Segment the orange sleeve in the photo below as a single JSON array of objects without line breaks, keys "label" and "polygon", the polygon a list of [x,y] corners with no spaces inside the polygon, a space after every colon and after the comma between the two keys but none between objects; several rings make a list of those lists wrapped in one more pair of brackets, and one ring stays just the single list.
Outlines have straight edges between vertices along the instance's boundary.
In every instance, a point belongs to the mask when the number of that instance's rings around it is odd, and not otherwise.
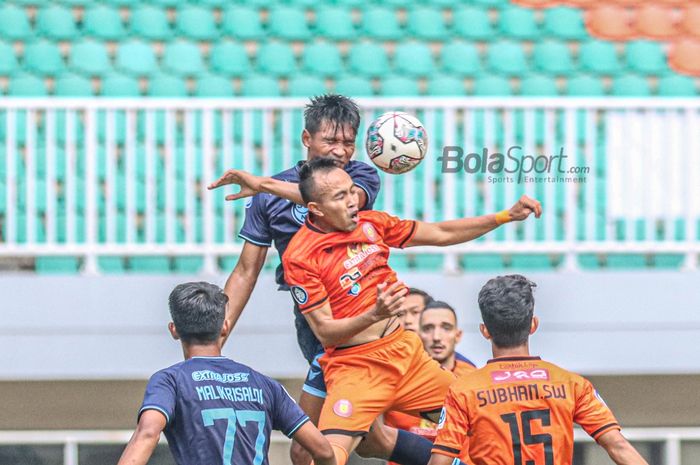
[{"label": "orange sleeve", "polygon": [[318,308],[326,302],[328,298],[327,292],[313,264],[306,261],[296,260],[293,258],[283,261],[285,280],[289,285],[292,296],[298,306],[301,313],[307,313]]},{"label": "orange sleeve", "polygon": [[468,450],[468,432],[470,428],[470,424],[467,411],[466,398],[457,394],[451,387],[444,402],[444,403],[437,429],[437,435],[432,450],[433,453],[444,455],[455,458],[461,456],[462,450]]},{"label": "orange sleeve", "polygon": [[384,242],[389,246],[395,248],[403,248],[412,238],[415,234],[417,223],[413,220],[403,220],[399,218],[383,212],[373,211],[371,216],[376,223],[377,227],[382,229]]},{"label": "orange sleeve", "polygon": [[611,410],[607,406],[600,396],[589,381],[584,380],[583,384],[578,384],[579,392],[577,396],[574,417],[574,421],[582,427],[592,438],[597,440],[602,434],[613,429],[621,429]]}]

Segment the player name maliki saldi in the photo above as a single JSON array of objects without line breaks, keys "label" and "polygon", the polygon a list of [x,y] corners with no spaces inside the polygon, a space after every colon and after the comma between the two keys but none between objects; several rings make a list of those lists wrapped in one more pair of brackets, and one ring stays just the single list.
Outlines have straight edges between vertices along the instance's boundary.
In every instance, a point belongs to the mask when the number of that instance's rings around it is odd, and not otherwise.
[{"label": "player name maliki saldi", "polygon": [[216,385],[205,385],[195,387],[199,401],[212,400],[227,400],[235,402],[247,401],[254,402],[264,405],[264,398],[262,389],[245,386],[235,387],[224,387]]},{"label": "player name maliki saldi", "polygon": [[500,387],[476,391],[476,397],[478,401],[478,406],[483,407],[489,404],[530,401],[552,399],[567,399],[567,390],[565,384],[530,384],[526,385],[520,384],[516,384],[508,386]]}]

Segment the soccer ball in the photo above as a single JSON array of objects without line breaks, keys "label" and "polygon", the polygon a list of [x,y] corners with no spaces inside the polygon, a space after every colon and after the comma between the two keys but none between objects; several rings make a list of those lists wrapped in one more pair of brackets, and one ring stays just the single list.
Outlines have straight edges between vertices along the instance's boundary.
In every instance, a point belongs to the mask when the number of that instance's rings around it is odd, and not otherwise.
[{"label": "soccer ball", "polygon": [[428,138],[427,133],[421,122],[416,117],[404,112],[389,112],[380,116],[370,124],[367,131],[366,148],[368,156],[378,168],[387,173],[394,174],[406,173],[416,167],[426,155],[428,146]]}]

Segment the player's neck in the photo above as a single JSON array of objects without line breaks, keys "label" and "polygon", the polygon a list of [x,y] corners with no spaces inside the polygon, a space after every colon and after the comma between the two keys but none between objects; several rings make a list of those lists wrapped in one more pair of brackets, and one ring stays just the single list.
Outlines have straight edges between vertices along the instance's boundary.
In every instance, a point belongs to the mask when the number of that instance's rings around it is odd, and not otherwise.
[{"label": "player's neck", "polygon": [[501,348],[496,346],[492,344],[492,350],[493,358],[510,357],[526,356],[530,356],[529,343],[524,343],[526,344],[520,346],[507,348]]},{"label": "player's neck", "polygon": [[456,363],[456,358],[454,352],[453,354],[442,362],[441,365],[442,368],[449,371],[453,371],[455,367]]},{"label": "player's neck", "polygon": [[221,356],[221,347],[217,344],[208,344],[204,345],[198,344],[182,344],[183,351],[183,355],[186,360],[195,357],[210,357]]},{"label": "player's neck", "polygon": [[325,223],[322,218],[316,217],[309,213],[307,220],[316,228],[321,231],[325,233],[333,232],[333,228]]}]

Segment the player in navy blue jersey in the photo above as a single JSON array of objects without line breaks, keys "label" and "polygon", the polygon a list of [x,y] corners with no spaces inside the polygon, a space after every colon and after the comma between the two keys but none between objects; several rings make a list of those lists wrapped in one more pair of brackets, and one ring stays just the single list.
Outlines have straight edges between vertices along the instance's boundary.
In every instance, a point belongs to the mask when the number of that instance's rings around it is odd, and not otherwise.
[{"label": "player in navy blue jersey", "polygon": [[218,286],[202,282],[181,284],[170,293],[169,304],[172,321],[169,325],[170,334],[181,341],[185,360],[154,374],[147,385],[143,403],[138,415],[138,425],[120,460],[118,465],[146,464],[159,441],[160,433],[164,432],[177,465],[210,464],[248,464],[267,465],[271,431],[279,430],[302,445],[311,455],[317,465],[336,465],[332,447],[280,384],[245,365],[221,356],[221,346],[230,329],[229,323],[225,320],[228,298]]}]

